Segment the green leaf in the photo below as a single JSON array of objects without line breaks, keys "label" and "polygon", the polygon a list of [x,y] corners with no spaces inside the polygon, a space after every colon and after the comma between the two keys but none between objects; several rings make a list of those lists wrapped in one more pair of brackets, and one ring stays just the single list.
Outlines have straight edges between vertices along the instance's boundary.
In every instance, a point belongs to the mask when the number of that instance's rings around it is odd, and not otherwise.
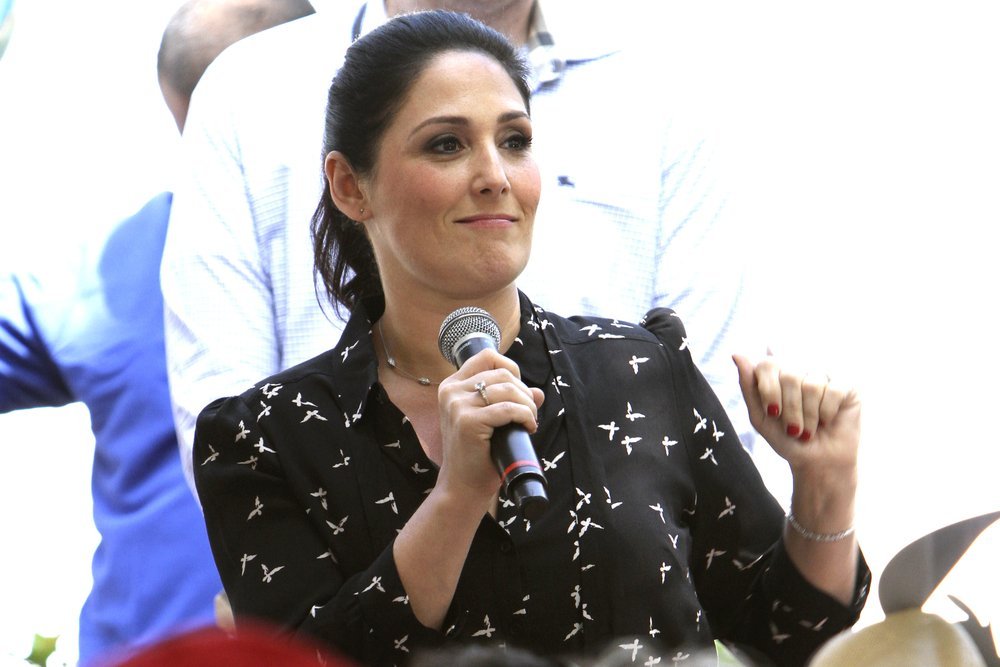
[{"label": "green leaf", "polygon": [[30,664],[37,665],[41,667],[45,667],[48,659],[55,650],[58,637],[45,637],[35,633],[31,653],[25,660]]}]

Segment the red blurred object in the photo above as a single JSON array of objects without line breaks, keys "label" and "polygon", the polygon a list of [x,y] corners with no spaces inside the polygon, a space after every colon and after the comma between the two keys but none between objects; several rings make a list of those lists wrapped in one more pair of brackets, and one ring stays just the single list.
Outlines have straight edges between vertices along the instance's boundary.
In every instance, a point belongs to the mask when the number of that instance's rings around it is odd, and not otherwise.
[{"label": "red blurred object", "polygon": [[152,645],[118,662],[110,663],[118,667],[192,667],[225,665],[229,667],[258,667],[279,665],[283,667],[358,667],[356,663],[315,642],[280,634],[267,628],[241,625],[239,630],[234,633],[212,627],[185,633]]}]

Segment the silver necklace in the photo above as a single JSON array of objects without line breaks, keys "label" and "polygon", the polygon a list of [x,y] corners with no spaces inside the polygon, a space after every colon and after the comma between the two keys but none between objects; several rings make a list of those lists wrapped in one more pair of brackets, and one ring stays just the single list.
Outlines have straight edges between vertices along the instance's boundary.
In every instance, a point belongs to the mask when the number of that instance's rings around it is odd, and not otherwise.
[{"label": "silver necklace", "polygon": [[381,318],[377,324],[379,334],[386,359],[387,365],[395,372],[406,378],[414,381],[423,386],[439,385],[441,381],[431,381],[427,376],[415,376],[398,367],[397,362],[390,352],[387,345],[386,338],[382,332]]}]

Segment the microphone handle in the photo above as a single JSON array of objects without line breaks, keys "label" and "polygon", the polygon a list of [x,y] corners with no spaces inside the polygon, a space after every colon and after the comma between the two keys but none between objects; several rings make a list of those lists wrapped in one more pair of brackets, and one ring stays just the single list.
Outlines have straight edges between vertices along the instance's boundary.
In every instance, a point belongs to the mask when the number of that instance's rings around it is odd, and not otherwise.
[{"label": "microphone handle", "polygon": [[[513,501],[523,517],[529,520],[536,520],[548,506],[547,481],[542,471],[529,435],[521,424],[512,423],[495,429],[491,439],[491,457],[502,480],[505,495]],[[494,340],[485,335],[473,334],[457,342],[454,348],[454,359],[460,367],[470,358],[483,349],[497,349]]]}]

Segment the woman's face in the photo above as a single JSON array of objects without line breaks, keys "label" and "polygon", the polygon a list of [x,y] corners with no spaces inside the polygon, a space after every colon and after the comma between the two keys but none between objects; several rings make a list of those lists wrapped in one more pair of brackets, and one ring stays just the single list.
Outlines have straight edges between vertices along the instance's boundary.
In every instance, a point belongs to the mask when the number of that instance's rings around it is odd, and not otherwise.
[{"label": "woman's face", "polygon": [[471,300],[509,287],[528,262],[533,224],[540,193],[540,177],[530,150],[531,124],[517,87],[500,64],[490,57],[476,52],[446,52],[433,59],[413,84],[404,103],[382,138],[372,175],[362,182],[371,213],[365,224],[374,249],[387,299],[399,294],[461,300]]}]

